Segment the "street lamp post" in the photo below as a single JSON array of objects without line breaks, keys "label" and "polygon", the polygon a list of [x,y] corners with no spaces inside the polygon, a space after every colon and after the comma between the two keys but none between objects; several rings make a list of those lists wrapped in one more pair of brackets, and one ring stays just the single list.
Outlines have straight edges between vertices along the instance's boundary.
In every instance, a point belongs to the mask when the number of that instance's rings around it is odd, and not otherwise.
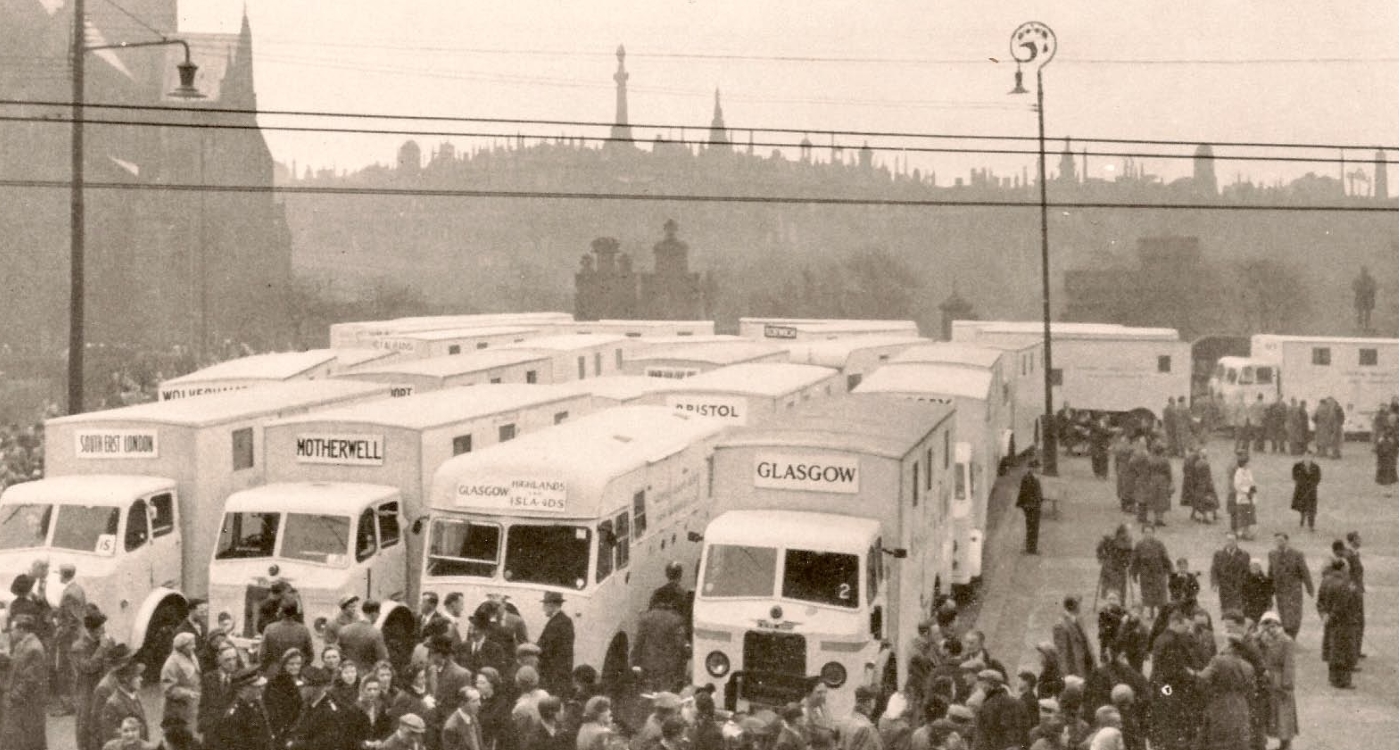
[{"label": "street lamp post", "polygon": [[1042,274],[1044,411],[1041,428],[1043,473],[1052,476],[1057,475],[1057,444],[1053,404],[1053,377],[1048,227],[1048,206],[1047,193],[1043,69],[1053,58],[1057,49],[1057,41],[1054,32],[1045,24],[1033,21],[1022,24],[1013,33],[1010,40],[1010,51],[1017,64],[1013,94],[1028,94],[1022,84],[1022,65],[1034,66],[1036,78],[1036,109],[1038,121],[1038,149],[1041,237],[1041,270]]},{"label": "street lamp post", "polygon": [[90,46],[86,46],[85,0],[74,0],[71,110],[70,259],[70,307],[67,386],[67,414],[83,412],[84,386],[85,324],[85,232],[84,163],[85,53],[99,50],[178,45],[184,48],[185,60],[178,65],[180,85],[171,95],[182,98],[203,98],[192,85],[197,68],[191,61],[189,47],[186,41],[174,39]]}]

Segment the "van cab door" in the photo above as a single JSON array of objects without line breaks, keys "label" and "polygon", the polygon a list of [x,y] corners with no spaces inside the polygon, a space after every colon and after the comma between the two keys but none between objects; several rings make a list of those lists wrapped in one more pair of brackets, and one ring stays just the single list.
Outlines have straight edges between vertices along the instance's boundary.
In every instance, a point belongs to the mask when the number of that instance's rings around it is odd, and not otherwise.
[{"label": "van cab door", "polygon": [[387,600],[408,601],[406,541],[402,537],[402,523],[399,500],[378,503],[372,510],[378,536],[378,553],[371,559],[376,560],[369,576],[369,596],[381,601]]},{"label": "van cab door", "polygon": [[152,495],[147,501],[150,540],[148,556],[151,564],[152,586],[168,586],[179,589],[181,582],[183,540],[179,530],[177,500],[173,492],[162,492]]}]

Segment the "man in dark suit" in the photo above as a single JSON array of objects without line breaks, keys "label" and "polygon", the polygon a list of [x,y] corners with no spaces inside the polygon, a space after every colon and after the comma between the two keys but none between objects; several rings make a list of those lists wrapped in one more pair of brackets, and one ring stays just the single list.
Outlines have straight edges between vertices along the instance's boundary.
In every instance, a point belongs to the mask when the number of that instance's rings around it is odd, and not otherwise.
[{"label": "man in dark suit", "polygon": [[233,703],[219,713],[211,717],[209,728],[205,730],[204,745],[209,748],[237,748],[241,750],[274,750],[273,734],[260,698],[266,681],[257,667],[250,667],[234,673],[231,682],[235,695]]},{"label": "man in dark suit", "polygon": [[202,735],[212,732],[215,721],[231,708],[237,699],[238,689],[235,679],[240,671],[240,662],[237,649],[231,645],[226,645],[219,652],[216,658],[217,668],[202,675],[199,708],[197,719],[198,730]]},{"label": "man in dark suit", "polygon": [[416,621],[416,640],[421,640],[429,629],[432,623],[447,620],[438,610],[440,600],[438,595],[431,591],[426,591],[421,594],[419,610]]},{"label": "man in dark suit", "polygon": [[302,652],[305,662],[309,664],[313,659],[313,643],[311,634],[308,628],[295,620],[298,608],[296,602],[283,600],[279,615],[279,619],[267,626],[263,633],[261,649],[261,667],[266,671],[271,665],[276,664],[289,649],[296,648]]},{"label": "man in dark suit", "polygon": [[374,665],[389,658],[389,653],[383,635],[374,625],[381,609],[378,601],[367,601],[362,604],[361,611],[362,617],[355,622],[341,628],[339,632],[338,646],[345,660],[356,662],[360,675],[366,675],[373,671]]},{"label": "man in dark suit", "polygon": [[462,702],[462,689],[472,684],[472,674],[452,659],[454,645],[450,636],[439,634],[429,642],[429,667],[428,686],[434,697],[437,708],[435,715],[441,717],[450,716]]},{"label": "man in dark suit", "polygon": [[1039,459],[1032,458],[1029,463],[1029,469],[1023,474],[1019,488],[1016,506],[1022,510],[1025,518],[1025,554],[1038,554],[1038,540],[1043,492],[1040,482],[1036,475],[1039,468]]},{"label": "man in dark suit", "polygon": [[542,603],[546,617],[546,622],[537,643],[541,651],[539,669],[542,688],[553,695],[565,695],[570,688],[574,657],[574,630],[572,620],[562,612],[564,597],[560,592],[545,592]]},{"label": "man in dark suit", "polygon": [[1219,591],[1221,612],[1243,609],[1243,583],[1249,572],[1250,555],[1239,547],[1235,532],[1227,532],[1225,547],[1214,553],[1210,570],[1210,583],[1212,588]]},{"label": "man in dark suit", "polygon": [[455,645],[454,656],[457,663],[474,673],[478,672],[483,667],[492,667],[502,674],[506,673],[507,659],[498,642],[487,637],[492,624],[487,616],[478,611],[471,616],[467,640]]},{"label": "man in dark suit", "polygon": [[1080,597],[1071,594],[1063,599],[1063,611],[1061,621],[1053,625],[1053,638],[1063,675],[1074,675],[1087,679],[1092,673],[1095,666],[1094,656],[1085,632],[1079,621]]},{"label": "man in dark suit", "polygon": [[207,600],[200,598],[193,598],[188,601],[187,608],[187,616],[176,629],[175,633],[188,632],[194,636],[196,646],[195,655],[202,672],[207,673],[216,670],[215,655],[210,649],[208,638],[208,607]]}]

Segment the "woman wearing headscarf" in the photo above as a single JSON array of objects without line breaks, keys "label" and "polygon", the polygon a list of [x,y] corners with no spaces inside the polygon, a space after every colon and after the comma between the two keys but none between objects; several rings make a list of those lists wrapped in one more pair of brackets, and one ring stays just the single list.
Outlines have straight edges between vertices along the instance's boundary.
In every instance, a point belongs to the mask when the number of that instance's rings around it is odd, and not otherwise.
[{"label": "woman wearing headscarf", "polygon": [[299,648],[289,648],[283,653],[276,666],[276,671],[264,689],[263,702],[269,725],[278,746],[282,746],[301,713],[302,707],[301,689],[303,684],[301,673],[306,659]]},{"label": "woman wearing headscarf", "polygon": [[496,669],[491,667],[483,667],[478,672],[475,679],[475,686],[482,695],[482,706],[478,718],[481,723],[483,739],[488,750],[510,750],[516,746],[512,718],[513,703],[502,689],[502,677]]}]

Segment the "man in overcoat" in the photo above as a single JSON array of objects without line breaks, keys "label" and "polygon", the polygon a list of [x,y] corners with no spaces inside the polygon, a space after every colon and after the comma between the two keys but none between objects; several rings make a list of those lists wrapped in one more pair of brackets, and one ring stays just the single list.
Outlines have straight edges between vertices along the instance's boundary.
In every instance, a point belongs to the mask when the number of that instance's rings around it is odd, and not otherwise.
[{"label": "man in overcoat", "polygon": [[5,688],[3,720],[0,720],[0,746],[10,750],[43,750],[46,746],[46,714],[45,707],[49,686],[49,667],[47,655],[37,634],[38,626],[30,615],[17,615],[10,623],[13,642],[9,674]]},{"label": "man in overcoat", "polygon": [[1244,750],[1251,747],[1252,732],[1250,698],[1255,689],[1255,670],[1240,651],[1244,635],[1233,626],[1227,633],[1227,646],[1214,657],[1199,674],[1199,681],[1204,700],[1204,708],[1197,746],[1201,750]]},{"label": "man in overcoat", "polygon": [[1292,478],[1295,484],[1292,500],[1291,509],[1299,513],[1299,529],[1306,524],[1309,530],[1314,530],[1318,498],[1318,487],[1322,479],[1322,473],[1320,467],[1309,453],[1292,467]]},{"label": "man in overcoat", "polygon": [[1324,624],[1322,658],[1329,666],[1329,683],[1335,688],[1352,689],[1352,674],[1356,665],[1356,655],[1359,651],[1360,621],[1360,596],[1346,569],[1345,560],[1335,559],[1325,574],[1317,598],[1317,608]]},{"label": "man in overcoat", "polygon": [[679,691],[684,681],[686,663],[688,656],[685,634],[685,625],[673,599],[654,593],[648,610],[638,619],[636,639],[631,657],[633,666],[641,669],[643,683],[649,692],[670,691]]},{"label": "man in overcoat", "polygon": [[55,664],[55,693],[60,696],[59,714],[66,715],[74,713],[76,708],[72,694],[72,668],[70,663],[71,647],[83,630],[82,620],[87,610],[87,602],[85,592],[81,585],[75,581],[76,566],[70,562],[59,565],[60,581],[64,586],[56,616],[55,638],[51,649]]},{"label": "man in overcoat", "polygon": [[1135,448],[1125,432],[1117,435],[1114,440],[1112,448],[1114,470],[1116,482],[1116,493],[1120,503],[1120,509],[1124,512],[1130,512],[1134,509],[1133,502],[1133,494],[1134,480],[1130,468],[1130,464]]},{"label": "man in overcoat", "polygon": [[1288,635],[1296,640],[1301,624],[1304,589],[1310,597],[1314,595],[1313,582],[1302,551],[1289,547],[1289,536],[1279,531],[1275,536],[1275,549],[1269,552],[1268,576],[1272,580],[1278,612]]},{"label": "man in overcoat", "polygon": [[564,597],[561,593],[552,591],[544,594],[542,601],[546,621],[537,642],[541,651],[539,665],[541,687],[552,695],[565,695],[572,685],[572,672],[574,665],[574,629],[572,620],[563,612]]},{"label": "man in overcoat", "polygon": [[1130,569],[1131,575],[1138,583],[1143,606],[1149,617],[1155,616],[1159,608],[1168,602],[1168,583],[1172,568],[1171,560],[1163,543],[1155,537],[1154,525],[1144,524],[1142,528],[1142,537],[1135,546]]},{"label": "man in overcoat", "polygon": [[1249,571],[1250,555],[1239,547],[1235,532],[1227,532],[1224,547],[1214,553],[1210,570],[1210,588],[1219,591],[1220,611],[1243,610],[1242,588]]},{"label": "man in overcoat", "polygon": [[1016,505],[1023,513],[1025,520],[1025,554],[1038,554],[1038,540],[1043,490],[1036,474],[1040,465],[1038,459],[1032,458],[1029,462],[1029,468],[1021,478]]},{"label": "man in overcoat", "polygon": [[198,705],[201,697],[201,668],[195,655],[196,641],[193,633],[181,632],[175,634],[171,652],[161,670],[160,677],[163,699],[162,717],[179,716],[190,729],[196,726],[199,713]]},{"label": "man in overcoat", "polygon": [[216,748],[236,748],[240,750],[273,750],[274,744],[272,729],[262,705],[261,696],[266,680],[257,667],[250,667],[237,673],[231,680],[237,696],[231,705],[211,721],[210,727],[205,734],[205,746],[212,750]]},{"label": "man in overcoat", "polygon": [[107,656],[116,645],[105,633],[105,623],[108,618],[94,606],[89,606],[83,617],[83,631],[72,644],[70,651],[70,663],[72,670],[73,696],[75,711],[74,729],[77,747],[85,750],[91,717],[91,703],[95,687],[104,674]]},{"label": "man in overcoat", "polygon": [[1358,531],[1353,530],[1347,533],[1346,538],[1347,548],[1345,558],[1348,562],[1350,577],[1359,595],[1360,616],[1361,620],[1357,637],[1358,659],[1366,658],[1365,654],[1360,652],[1361,643],[1364,639],[1365,617],[1365,597],[1366,593],[1364,567],[1360,556],[1361,538]]},{"label": "man in overcoat", "polygon": [[1196,662],[1197,648],[1191,633],[1191,619],[1182,611],[1174,609],[1169,613],[1167,628],[1155,641],[1152,648],[1152,724],[1150,734],[1153,747],[1165,750],[1187,750],[1191,747],[1195,732],[1200,722],[1200,707],[1196,687],[1196,675],[1201,665]]},{"label": "man in overcoat", "polygon": [[1095,664],[1094,654],[1080,620],[1080,597],[1071,594],[1063,600],[1062,618],[1052,628],[1053,639],[1059,662],[1061,674],[1065,676],[1074,675],[1086,679],[1093,671]]}]

